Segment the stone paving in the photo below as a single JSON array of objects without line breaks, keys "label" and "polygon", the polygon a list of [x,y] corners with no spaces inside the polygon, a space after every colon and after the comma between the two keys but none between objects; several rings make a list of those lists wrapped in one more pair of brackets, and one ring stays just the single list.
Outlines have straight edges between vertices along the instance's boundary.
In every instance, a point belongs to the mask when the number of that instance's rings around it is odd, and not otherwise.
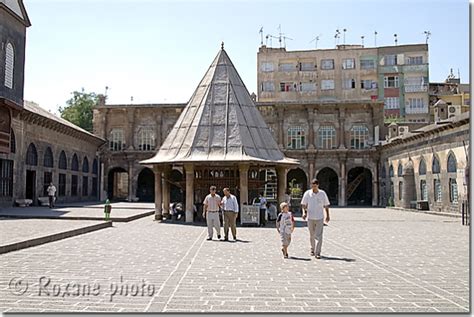
[{"label": "stone paving", "polygon": [[283,312],[469,312],[469,227],[461,226],[460,220],[446,217],[383,209],[358,209],[342,208],[331,210],[332,221],[324,230],[323,258],[319,261],[309,256],[308,232],[300,218],[289,249],[290,259],[282,259],[279,237],[274,228],[238,228],[238,242],[206,241],[207,230],[203,227],[152,221],[152,216],[126,223],[116,223],[114,227],[27,249],[1,255],[0,312],[48,312],[61,311],[90,312]]},{"label": "stone paving", "polygon": [[[32,207],[20,207],[0,208],[0,216],[7,216],[27,218],[48,218],[71,219],[92,219],[102,220],[104,217],[104,204],[89,204],[81,206],[77,203],[73,205],[63,206],[57,206],[54,208],[34,206]],[[135,203],[119,202],[112,204],[112,208],[111,217],[116,220],[125,220],[152,212],[154,212],[154,203]]]}]

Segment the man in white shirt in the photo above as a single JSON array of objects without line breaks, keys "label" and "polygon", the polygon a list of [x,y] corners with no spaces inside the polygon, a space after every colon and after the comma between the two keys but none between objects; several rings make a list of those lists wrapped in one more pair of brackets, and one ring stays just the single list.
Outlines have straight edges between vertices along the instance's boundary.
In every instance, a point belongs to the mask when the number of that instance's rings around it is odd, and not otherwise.
[{"label": "man in white shirt", "polygon": [[216,192],[216,186],[210,186],[210,193],[205,198],[203,204],[203,216],[206,220],[208,229],[208,236],[207,240],[212,240],[213,234],[213,228],[216,230],[219,241],[221,237],[220,230],[219,210],[220,206],[221,198]]},{"label": "man in white shirt", "polygon": [[231,194],[229,188],[223,188],[224,196],[221,202],[221,206],[224,211],[224,240],[228,242],[228,235],[229,227],[231,228],[233,239],[237,241],[236,232],[236,221],[239,210],[238,202],[235,196]]},{"label": "man in white shirt", "polygon": [[52,182],[51,182],[47,189],[48,196],[49,200],[49,208],[53,208],[54,207],[54,203],[56,191],[56,187],[54,186]]},{"label": "man in white shirt", "polygon": [[254,199],[252,204],[255,206],[259,206],[260,213],[260,226],[265,226],[266,222],[267,214],[267,205],[266,207],[267,202],[266,198],[263,196],[263,192],[259,193],[259,196]]},{"label": "man in white shirt", "polygon": [[[304,193],[301,203],[303,211],[302,217],[304,221],[308,217],[307,223],[310,235],[311,255],[315,255],[317,259],[321,259],[321,252],[323,236],[324,218],[324,208],[326,211],[326,222],[330,221],[329,208],[330,203],[327,196],[327,195],[323,190],[319,189],[319,183],[317,179],[313,179],[311,183],[311,188]],[[315,247],[315,240],[317,240],[317,244]]]}]

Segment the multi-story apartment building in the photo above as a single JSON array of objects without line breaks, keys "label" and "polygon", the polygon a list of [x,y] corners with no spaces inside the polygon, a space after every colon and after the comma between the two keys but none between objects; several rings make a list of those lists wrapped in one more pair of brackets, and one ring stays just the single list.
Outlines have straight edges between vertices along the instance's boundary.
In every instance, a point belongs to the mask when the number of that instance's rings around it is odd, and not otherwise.
[{"label": "multi-story apartment building", "polygon": [[384,102],[384,116],[386,121],[391,121],[412,123],[419,122],[429,122],[428,75],[428,46],[424,44],[366,48],[361,45],[338,45],[336,49],[322,49],[303,51],[288,51],[284,48],[269,48],[263,45],[258,52],[258,102],[301,102],[350,101],[365,102],[376,100]]}]

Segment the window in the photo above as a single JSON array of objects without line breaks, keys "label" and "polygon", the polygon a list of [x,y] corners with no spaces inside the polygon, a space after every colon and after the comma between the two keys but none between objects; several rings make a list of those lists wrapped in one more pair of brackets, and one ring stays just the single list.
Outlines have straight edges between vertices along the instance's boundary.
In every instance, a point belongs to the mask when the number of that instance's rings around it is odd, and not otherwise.
[{"label": "window", "polygon": [[305,131],[300,127],[292,127],[288,129],[288,139],[287,148],[292,149],[304,149],[306,145],[305,144]]},{"label": "window", "polygon": [[424,99],[422,98],[408,98],[408,100],[406,102],[406,112],[409,113],[426,113],[428,112],[428,108],[426,104],[425,106]]},{"label": "window", "polygon": [[321,69],[325,70],[329,70],[334,69],[334,60],[332,59],[325,59],[321,60]]},{"label": "window", "polygon": [[84,157],[82,168],[82,172],[85,173],[89,173],[89,165],[88,158],[86,157]]},{"label": "window", "polygon": [[351,149],[358,149],[367,148],[368,146],[367,142],[369,136],[367,127],[363,125],[354,125],[351,129]]},{"label": "window", "polygon": [[66,174],[59,174],[59,178],[58,182],[59,186],[58,191],[58,196],[65,196],[66,192]]},{"label": "window", "polygon": [[44,155],[44,160],[43,164],[45,168],[46,167],[53,168],[54,167],[54,163],[52,151],[50,147],[47,147],[47,148]]},{"label": "window", "polygon": [[418,76],[416,77],[405,77],[404,82],[404,86],[405,92],[424,92],[428,91],[428,77],[422,76]]},{"label": "window", "polygon": [[377,82],[372,80],[361,80],[361,89],[369,90],[373,89],[377,89]]},{"label": "window", "polygon": [[78,176],[76,175],[71,175],[71,196],[77,196],[78,192],[77,193],[78,187]]},{"label": "window", "polygon": [[449,179],[449,184],[450,202],[453,203],[458,203],[458,189],[456,179],[452,178]]},{"label": "window", "polygon": [[401,162],[398,162],[398,165],[397,176],[401,177],[402,175],[403,177],[403,166]]},{"label": "window", "polygon": [[280,83],[280,91],[284,92],[295,91],[296,91],[296,84],[292,82],[284,82]]},{"label": "window", "polygon": [[26,163],[28,165],[36,166],[38,165],[38,161],[37,152],[35,145],[32,143],[31,143],[28,148],[27,152]]},{"label": "window", "polygon": [[14,162],[11,160],[6,160],[0,159],[0,197],[12,197],[13,195],[13,166]]},{"label": "window", "polygon": [[98,189],[97,182],[97,177],[93,177],[92,182],[92,190],[91,195],[95,197],[97,196],[97,187]]},{"label": "window", "polygon": [[343,60],[342,68],[345,69],[354,69],[355,67],[355,60],[353,59],[343,59]]},{"label": "window", "polygon": [[441,183],[439,179],[435,179],[434,182],[434,197],[436,202],[441,202],[442,198],[441,185]]},{"label": "window", "polygon": [[394,177],[394,170],[393,165],[390,165],[389,170],[389,177]]},{"label": "window", "polygon": [[301,62],[299,63],[300,69],[300,71],[314,71],[316,70],[316,66],[314,62]]},{"label": "window", "polygon": [[279,70],[282,71],[287,72],[296,71],[296,65],[293,63],[281,63],[279,66]]},{"label": "window", "polygon": [[334,127],[332,126],[321,126],[318,131],[319,140],[318,141],[318,147],[322,149],[332,149],[336,148],[336,131]]},{"label": "window", "polygon": [[78,162],[78,158],[76,154],[74,154],[72,159],[71,166],[71,170],[74,171],[79,171]]},{"label": "window", "polygon": [[43,179],[43,196],[48,196],[47,189],[48,188],[50,183],[53,181],[52,172],[44,172]]},{"label": "window", "polygon": [[399,77],[397,76],[385,76],[384,79],[384,88],[398,88],[399,86]]},{"label": "window", "polygon": [[98,173],[98,164],[97,159],[94,159],[93,163],[92,172],[95,175],[99,174]]},{"label": "window", "polygon": [[342,88],[345,89],[355,89],[355,80],[353,79],[344,79],[342,82]]},{"label": "window", "polygon": [[13,47],[11,43],[7,43],[6,47],[5,64],[5,72],[4,85],[8,88],[13,89],[14,66],[14,51]]},{"label": "window", "polygon": [[16,140],[15,135],[13,129],[11,129],[10,147],[11,154],[12,153],[16,153]]},{"label": "window", "polygon": [[59,169],[61,169],[66,170],[67,168],[67,161],[66,156],[64,151],[61,151],[59,159]]},{"label": "window", "polygon": [[88,196],[88,178],[87,176],[83,176],[82,185],[82,196]]},{"label": "window", "polygon": [[440,166],[438,158],[435,156],[433,156],[432,169],[432,173],[435,174],[439,174],[440,172]]},{"label": "window", "polygon": [[403,183],[401,180],[399,183],[399,200],[402,200],[403,196]]},{"label": "window", "polygon": [[426,164],[423,158],[420,162],[419,169],[419,175],[426,175]]},{"label": "window", "polygon": [[263,92],[267,91],[272,92],[275,90],[274,83],[271,81],[266,81],[261,83],[261,91]]},{"label": "window", "polygon": [[261,68],[260,68],[262,72],[273,72],[274,70],[273,63],[269,62],[262,62],[261,64]]},{"label": "window", "polygon": [[121,129],[114,129],[110,132],[109,143],[109,149],[112,151],[120,151],[124,149],[125,148],[123,130]]},{"label": "window", "polygon": [[316,84],[312,82],[302,82],[304,83],[300,83],[300,91],[305,92],[311,91],[315,91],[316,89]]},{"label": "window", "polygon": [[322,80],[321,83],[321,90],[331,90],[335,89],[334,82],[334,80]]},{"label": "window", "polygon": [[138,149],[141,151],[147,151],[154,150],[155,146],[155,135],[153,129],[149,127],[145,128],[141,128],[139,131],[138,136]]},{"label": "window", "polygon": [[376,67],[375,60],[369,59],[361,59],[360,62],[360,68],[363,69],[375,69]]},{"label": "window", "polygon": [[423,57],[421,56],[414,56],[412,57],[407,57],[406,60],[406,64],[411,65],[418,65],[423,64]]},{"label": "window", "polygon": [[398,64],[397,63],[397,55],[386,55],[384,56],[385,64],[386,66],[390,66]]},{"label": "window", "polygon": [[399,101],[399,97],[388,97],[384,99],[384,108],[387,109],[398,109],[400,108]]},{"label": "window", "polygon": [[420,180],[420,186],[421,200],[427,201],[428,199],[428,194],[426,180]]},{"label": "window", "polygon": [[451,153],[448,155],[447,166],[447,172],[450,173],[457,173],[457,168],[456,159],[453,153]]}]

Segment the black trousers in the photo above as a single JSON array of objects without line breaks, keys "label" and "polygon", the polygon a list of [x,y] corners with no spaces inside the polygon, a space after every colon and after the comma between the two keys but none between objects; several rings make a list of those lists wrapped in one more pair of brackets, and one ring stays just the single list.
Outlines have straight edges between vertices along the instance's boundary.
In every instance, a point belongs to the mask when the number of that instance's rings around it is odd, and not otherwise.
[{"label": "black trousers", "polygon": [[265,212],[267,211],[264,209],[260,209],[260,225],[266,225]]},{"label": "black trousers", "polygon": [[54,196],[48,196],[49,198],[49,205],[50,209],[52,207],[54,207]]}]

